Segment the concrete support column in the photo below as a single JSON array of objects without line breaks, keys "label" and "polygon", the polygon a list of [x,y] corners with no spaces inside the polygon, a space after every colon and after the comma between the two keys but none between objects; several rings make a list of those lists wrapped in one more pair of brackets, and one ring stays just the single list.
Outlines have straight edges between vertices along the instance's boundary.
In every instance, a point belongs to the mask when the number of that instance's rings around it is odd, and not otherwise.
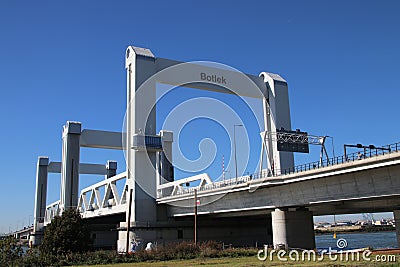
[{"label": "concrete support column", "polygon": [[29,240],[30,246],[35,246],[40,245],[43,237],[44,221],[45,214],[46,208],[47,184],[48,174],[48,169],[49,161],[48,157],[39,157],[37,162],[36,185],[35,201],[34,212],[34,231]]},{"label": "concrete support column", "polygon": [[301,210],[291,211],[276,209],[271,213],[272,220],[273,244],[275,248],[279,247],[290,248],[315,249],[315,238],[313,226],[313,216],[311,212],[307,210]]},{"label": "concrete support column", "polygon": [[108,178],[112,177],[116,175],[117,167],[117,163],[116,161],[108,160],[106,165],[107,175],[106,173],[106,178]]},{"label": "concrete support column", "polygon": [[81,127],[81,123],[77,122],[72,122],[68,121],[66,125],[63,128],[63,142],[62,153],[61,184],[60,205],[61,211],[70,208],[76,208],[78,204],[79,175],[80,153],[80,143]]},{"label": "concrete support column", "polygon": [[396,232],[396,234],[398,246],[400,249],[400,210],[394,210],[393,212],[394,216]]}]

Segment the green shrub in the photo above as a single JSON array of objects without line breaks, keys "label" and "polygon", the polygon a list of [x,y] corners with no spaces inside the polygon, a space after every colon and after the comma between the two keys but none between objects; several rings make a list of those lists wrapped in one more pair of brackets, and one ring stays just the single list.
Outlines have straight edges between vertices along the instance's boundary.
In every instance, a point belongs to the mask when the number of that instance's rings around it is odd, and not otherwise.
[{"label": "green shrub", "polygon": [[14,237],[10,236],[2,240],[0,240],[0,266],[12,266],[16,265],[16,263],[20,261],[23,253],[22,247],[18,244],[17,245],[17,241]]},{"label": "green shrub", "polygon": [[73,209],[69,209],[63,212],[62,216],[58,216],[54,217],[50,224],[45,229],[43,241],[39,248],[43,254],[52,255],[66,255],[70,253],[80,253],[89,251],[91,244],[90,234],[81,216],[77,210]]},{"label": "green shrub", "polygon": [[115,251],[100,251],[78,252],[69,252],[58,255],[44,252],[43,249],[30,249],[22,256],[22,252],[21,248],[17,246],[15,240],[9,240],[7,244],[7,248],[8,253],[2,253],[2,255],[9,255],[9,257],[0,262],[0,266],[36,266],[34,267],[55,266],[86,265],[95,265],[119,263],[128,263],[150,261],[164,261],[176,259],[191,259],[199,257],[205,258],[228,257],[255,256],[257,251],[255,249],[233,248],[222,250],[222,244],[215,241],[210,241],[204,242],[197,246],[190,242],[172,243],[165,246],[160,246],[150,251],[141,250],[133,254],[123,255],[119,254]]},{"label": "green shrub", "polygon": [[206,258],[212,258],[219,257],[220,252],[223,250],[223,246],[222,243],[215,241],[206,241],[202,243],[201,243],[199,247],[201,252],[200,251],[200,256]]}]

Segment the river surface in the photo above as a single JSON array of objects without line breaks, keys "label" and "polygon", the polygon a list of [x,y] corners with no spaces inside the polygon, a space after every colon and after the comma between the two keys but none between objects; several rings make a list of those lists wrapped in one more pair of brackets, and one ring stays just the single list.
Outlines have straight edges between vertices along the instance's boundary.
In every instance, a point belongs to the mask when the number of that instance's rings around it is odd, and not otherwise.
[{"label": "river surface", "polygon": [[388,232],[362,233],[337,233],[337,237],[338,238],[334,239],[332,234],[315,235],[316,247],[319,249],[328,249],[326,248],[338,249],[337,244],[337,239],[344,239],[347,241],[347,245],[346,249],[364,248],[369,247],[374,249],[389,248],[397,248],[397,244],[396,233],[397,232],[393,231]]}]

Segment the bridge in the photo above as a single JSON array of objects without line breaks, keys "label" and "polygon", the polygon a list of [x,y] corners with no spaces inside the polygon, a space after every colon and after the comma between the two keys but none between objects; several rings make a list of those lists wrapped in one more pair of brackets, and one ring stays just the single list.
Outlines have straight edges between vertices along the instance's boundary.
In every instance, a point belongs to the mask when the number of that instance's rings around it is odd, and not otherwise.
[{"label": "bridge", "polygon": [[7,234],[2,234],[4,235],[0,236],[0,240],[5,238],[8,236],[12,236],[20,241],[24,240],[28,241],[31,234],[34,229],[33,226],[29,226],[27,227],[23,227],[23,228]]},{"label": "bridge", "polygon": [[[127,86],[127,108],[126,133],[121,133],[83,129],[80,122],[67,122],[63,129],[62,162],[53,162],[47,157],[39,157],[37,167],[34,229],[30,239],[34,246],[41,243],[44,228],[54,217],[61,214],[65,209],[76,208],[92,226],[92,236],[99,247],[116,247],[119,252],[129,251],[131,242],[154,242],[162,244],[179,240],[192,240],[195,232],[200,240],[217,240],[237,245],[272,244],[276,246],[303,248],[315,248],[313,225],[313,215],[390,211],[399,219],[400,163],[399,143],[380,148],[366,148],[362,157],[357,154],[346,155],[298,166],[294,166],[293,152],[297,149],[309,150],[303,145],[315,142],[323,145],[324,137],[313,137],[305,133],[285,132],[281,129],[291,129],[287,82],[279,75],[263,72],[258,76],[240,73],[231,69],[193,63],[186,63],[155,57],[150,50],[129,46],[126,52]],[[172,144],[174,132],[165,130],[155,133],[156,83],[164,83],[176,86],[188,84],[199,89],[262,99],[265,131],[261,132],[262,146],[261,160],[266,155],[267,168],[261,168],[259,173],[213,182],[206,173],[174,181]],[[124,150],[126,154],[127,170],[117,174],[117,162],[109,161],[105,164],[80,163],[80,147]],[[50,204],[46,201],[48,173],[61,173],[60,200]],[[79,174],[91,174],[104,175],[105,179],[78,192]],[[197,226],[195,230],[193,220],[195,216]],[[117,182],[124,184],[120,189]]]}]

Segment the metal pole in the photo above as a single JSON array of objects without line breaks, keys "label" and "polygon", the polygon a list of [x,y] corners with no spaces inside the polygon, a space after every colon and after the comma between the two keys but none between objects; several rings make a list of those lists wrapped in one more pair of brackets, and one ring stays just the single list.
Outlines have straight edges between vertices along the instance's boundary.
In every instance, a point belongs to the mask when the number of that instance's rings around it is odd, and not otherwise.
[{"label": "metal pole", "polygon": [[324,149],[324,145],[326,137],[325,135],[324,137],[320,138],[321,149],[320,154],[320,164],[323,165],[323,161]]},{"label": "metal pole", "polygon": [[336,156],[335,157],[334,143],[333,136],[325,136],[331,138],[332,153],[333,157],[333,164],[335,164],[335,160]]},{"label": "metal pole", "polygon": [[235,154],[234,152],[235,166],[235,172],[236,184],[237,182],[238,177],[237,162],[237,154],[236,149],[237,151],[236,146],[236,137],[235,130],[236,126],[244,126],[242,125],[234,125],[234,148],[235,152],[234,150]]},{"label": "metal pole", "polygon": [[194,206],[194,245],[197,246],[197,189],[194,189],[194,203],[195,201]]},{"label": "metal pole", "polygon": [[234,148],[235,152],[234,150],[235,154],[234,152],[235,166],[235,170],[236,184],[237,182],[237,163],[236,148],[236,142],[235,127],[237,125],[234,125]]},{"label": "metal pole", "polygon": [[227,180],[226,173],[230,172],[228,173],[230,173],[229,179],[231,179],[231,172],[228,170],[223,173],[225,173],[224,178],[224,185],[225,183],[226,178]]},{"label": "metal pole", "polygon": [[128,218],[127,221],[127,225],[126,230],[127,228],[126,239],[126,252],[128,255],[129,247],[130,225],[131,214],[131,210],[132,200],[133,189],[131,187],[130,191],[129,196]]}]

